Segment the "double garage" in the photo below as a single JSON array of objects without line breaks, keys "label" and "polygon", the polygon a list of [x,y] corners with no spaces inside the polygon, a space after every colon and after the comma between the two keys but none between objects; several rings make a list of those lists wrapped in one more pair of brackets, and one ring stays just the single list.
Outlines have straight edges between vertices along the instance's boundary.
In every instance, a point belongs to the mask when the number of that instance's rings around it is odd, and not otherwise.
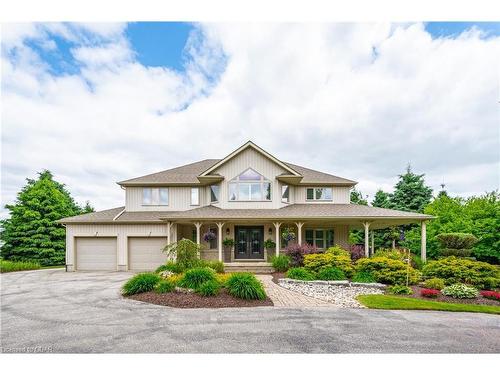
[{"label": "double garage", "polygon": [[[118,261],[118,246],[117,237],[75,237],[75,265],[76,270],[87,271],[115,271],[121,267]],[[131,271],[150,271],[165,263],[167,259],[167,255],[161,251],[167,244],[167,237],[127,237],[127,255],[128,263],[126,268]]]}]

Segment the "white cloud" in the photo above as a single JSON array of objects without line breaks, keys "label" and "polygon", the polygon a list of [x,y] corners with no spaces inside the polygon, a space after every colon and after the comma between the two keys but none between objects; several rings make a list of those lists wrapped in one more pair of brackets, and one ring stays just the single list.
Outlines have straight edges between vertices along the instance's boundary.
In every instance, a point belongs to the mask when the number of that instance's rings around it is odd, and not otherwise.
[{"label": "white cloud", "polygon": [[[454,39],[432,39],[421,24],[398,25],[378,24],[208,24],[193,33],[185,51],[191,56],[185,74],[168,69],[145,67],[135,59],[135,53],[123,33],[123,25],[93,25],[52,24],[36,26],[42,40],[50,40],[50,32],[78,42],[79,46],[72,50],[76,59],[83,64],[81,75],[52,76],[34,52],[24,45],[24,57],[14,60],[3,56],[2,139],[2,196],[5,202],[11,202],[27,176],[33,177],[36,171],[48,168],[73,191],[79,201],[90,200],[99,210],[123,204],[123,191],[113,182],[208,157],[221,157],[250,138],[281,159],[360,181],[359,189],[372,198],[378,186],[387,190],[410,161],[416,172],[427,174],[427,180],[436,190],[444,178],[450,191],[457,194],[475,194],[498,188],[499,133],[498,124],[498,64],[500,38],[485,38],[475,30]],[[1,32],[7,31],[9,46],[20,46],[25,37],[36,38],[38,34],[28,25],[13,31],[8,24]],[[220,80],[210,79],[223,68]]]}]

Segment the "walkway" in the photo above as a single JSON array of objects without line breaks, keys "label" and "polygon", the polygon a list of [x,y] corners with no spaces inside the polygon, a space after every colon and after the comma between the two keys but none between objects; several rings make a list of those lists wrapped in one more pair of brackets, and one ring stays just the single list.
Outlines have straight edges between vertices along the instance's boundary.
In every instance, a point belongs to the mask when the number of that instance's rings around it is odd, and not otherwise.
[{"label": "walkway", "polygon": [[334,305],[330,303],[314,298],[306,296],[300,293],[289,290],[282,287],[273,282],[271,275],[256,275],[257,278],[263,283],[266,293],[273,302],[275,306],[280,307],[333,307]]}]

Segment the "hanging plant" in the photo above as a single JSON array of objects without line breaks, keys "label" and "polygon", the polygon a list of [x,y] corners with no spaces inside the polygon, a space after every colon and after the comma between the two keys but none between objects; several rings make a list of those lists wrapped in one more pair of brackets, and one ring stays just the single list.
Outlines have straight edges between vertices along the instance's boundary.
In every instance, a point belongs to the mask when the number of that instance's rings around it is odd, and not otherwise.
[{"label": "hanging plant", "polygon": [[282,239],[287,242],[292,241],[296,239],[296,236],[292,228],[288,227],[287,227],[283,229],[282,235]]},{"label": "hanging plant", "polygon": [[205,242],[209,242],[215,240],[217,238],[215,233],[211,231],[209,231],[203,234],[203,239]]}]

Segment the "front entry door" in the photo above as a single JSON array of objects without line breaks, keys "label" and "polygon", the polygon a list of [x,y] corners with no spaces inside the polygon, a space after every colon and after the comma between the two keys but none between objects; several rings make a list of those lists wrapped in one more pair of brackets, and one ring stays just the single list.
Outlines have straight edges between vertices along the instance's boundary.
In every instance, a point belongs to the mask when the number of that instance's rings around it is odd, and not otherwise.
[{"label": "front entry door", "polygon": [[264,248],[263,244],[264,240],[264,226],[235,226],[235,238],[236,242],[235,251],[235,259],[264,259]]}]

